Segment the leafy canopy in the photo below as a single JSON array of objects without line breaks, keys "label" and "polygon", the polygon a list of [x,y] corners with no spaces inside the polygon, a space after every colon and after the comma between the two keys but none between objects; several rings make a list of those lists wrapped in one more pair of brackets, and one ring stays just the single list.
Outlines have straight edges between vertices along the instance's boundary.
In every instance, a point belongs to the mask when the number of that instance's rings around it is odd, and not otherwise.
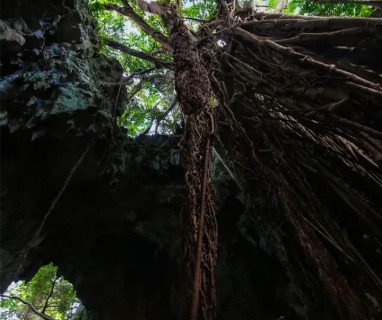
[{"label": "leafy canopy", "polygon": [[[38,311],[47,315],[55,319],[64,320],[75,319],[83,307],[80,301],[77,297],[72,284],[57,274],[57,267],[51,263],[40,268],[36,274],[29,282],[21,281],[11,284],[4,294],[6,296],[16,296],[27,302],[31,303]],[[16,320],[23,319],[28,320],[41,319],[39,316],[32,312],[28,305],[16,299],[1,297],[0,304],[0,309],[3,319],[9,319]]]},{"label": "leafy canopy", "polygon": [[[324,1],[322,1],[290,0],[284,12],[284,13],[289,14],[294,14],[322,16],[344,16],[361,17],[365,17],[370,16],[372,11],[371,7],[359,3],[343,1],[344,2],[334,0],[330,1],[322,0]],[[269,0],[271,1],[278,2],[275,0]]]},{"label": "leafy canopy", "polygon": [[[153,62],[141,59],[133,55],[124,53],[105,44],[105,41],[101,48],[101,52],[119,61],[125,71],[124,76],[120,85],[120,89],[126,89],[128,96],[128,102],[121,117],[117,120],[119,125],[126,128],[130,136],[136,136],[142,133],[157,134],[172,134],[181,121],[179,108],[176,102],[172,71],[156,66]],[[98,22],[98,31],[102,39],[111,39],[131,49],[137,50],[163,61],[171,61],[172,57],[161,49],[160,44],[142,30],[133,22],[126,17],[114,11],[105,10],[104,5],[109,4],[123,5],[121,0],[88,0],[90,9]],[[283,12],[292,15],[297,14],[327,16],[369,16],[372,11],[371,7],[355,3],[338,3],[342,0],[333,0],[329,1],[323,0],[308,1],[304,0],[290,0]],[[189,0],[185,1],[167,0],[161,1],[175,4],[188,25],[196,32],[201,23],[191,19],[199,19],[206,21],[213,18],[216,14],[218,6],[218,0]],[[167,35],[167,31],[159,17],[155,15],[146,14],[137,6],[137,0],[132,0],[128,2],[136,13],[149,25],[162,34]],[[240,7],[253,2],[262,10],[270,12],[276,7],[278,0],[238,0]]]},{"label": "leafy canopy", "polygon": [[[121,82],[128,94],[128,102],[122,115],[119,119],[118,124],[126,128],[130,136],[135,136],[144,132],[166,134],[174,133],[181,120],[179,108],[176,102],[173,81],[173,71],[156,67],[154,63],[121,52],[103,44],[101,47],[101,52],[119,61],[125,71],[125,77]],[[113,11],[104,10],[103,4],[113,4],[122,5],[120,1],[114,0],[89,0],[89,7],[98,22],[98,31],[102,39],[112,39],[131,49],[143,52],[163,61],[172,61],[172,57],[161,51],[161,45],[127,18]],[[209,19],[215,15],[217,6],[215,0],[191,0],[184,3],[181,10],[183,16],[188,18]],[[128,1],[137,14],[143,18],[145,22],[163,34],[167,35],[167,31],[162,22],[156,15],[146,15],[137,5],[137,1]],[[189,24],[197,29],[197,23],[189,20]]]}]

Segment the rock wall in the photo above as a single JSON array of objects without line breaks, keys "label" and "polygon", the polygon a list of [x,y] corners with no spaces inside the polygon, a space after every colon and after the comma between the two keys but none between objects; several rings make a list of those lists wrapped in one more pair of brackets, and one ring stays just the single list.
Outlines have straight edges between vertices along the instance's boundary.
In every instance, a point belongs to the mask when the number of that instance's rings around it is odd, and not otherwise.
[{"label": "rock wall", "polygon": [[[114,121],[123,100],[123,94],[118,102],[115,98],[118,88],[109,84],[118,81],[123,73],[118,61],[112,61],[98,54],[98,38],[95,32],[95,22],[89,13],[83,1],[40,1],[34,2],[17,0],[1,2],[1,79],[0,83],[1,105],[2,181],[2,215],[2,238],[7,239],[15,236],[14,231],[38,208],[40,217],[49,209],[37,200],[43,196],[52,201],[53,194],[57,192],[79,157],[90,145],[106,143],[111,136]],[[13,203],[18,203],[17,207],[13,208]],[[3,270],[7,271],[7,262]]]},{"label": "rock wall", "polygon": [[51,139],[67,139],[71,137],[94,137],[95,132],[98,138],[109,135],[115,118],[118,114],[123,96],[118,97],[118,82],[122,74],[122,69],[117,61],[113,61],[97,53],[99,49],[99,40],[95,32],[95,22],[88,12],[84,1],[42,1],[32,2],[16,0],[2,2],[2,19],[0,24],[2,53],[1,57],[2,69],[0,88],[2,103],[1,124],[5,132],[16,135],[25,141]]}]

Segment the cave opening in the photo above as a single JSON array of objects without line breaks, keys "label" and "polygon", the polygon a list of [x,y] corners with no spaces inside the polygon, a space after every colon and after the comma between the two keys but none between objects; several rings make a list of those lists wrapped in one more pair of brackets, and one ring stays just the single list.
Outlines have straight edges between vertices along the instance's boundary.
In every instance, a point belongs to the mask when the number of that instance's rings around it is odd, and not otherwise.
[{"label": "cave opening", "polygon": [[0,297],[0,312],[3,319],[12,320],[16,320],[23,319],[28,320],[44,318],[48,318],[60,320],[77,320],[86,318],[86,309],[76,295],[73,285],[60,275],[58,268],[51,263],[41,267],[31,279],[12,282]]}]

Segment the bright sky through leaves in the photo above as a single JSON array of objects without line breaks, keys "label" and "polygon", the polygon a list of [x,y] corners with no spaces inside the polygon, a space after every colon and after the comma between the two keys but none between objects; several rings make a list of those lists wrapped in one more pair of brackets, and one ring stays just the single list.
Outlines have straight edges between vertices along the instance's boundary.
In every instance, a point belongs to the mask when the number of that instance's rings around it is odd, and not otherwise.
[{"label": "bright sky through leaves", "polygon": [[[101,52],[118,60],[121,64],[125,71],[125,77],[130,80],[120,86],[128,92],[128,101],[122,116],[118,120],[119,125],[126,128],[130,136],[136,136],[141,133],[158,134],[172,134],[181,120],[178,105],[173,105],[175,98],[172,71],[158,68],[151,62],[127,54],[103,44]],[[103,39],[111,39],[120,43],[127,47],[150,55],[160,60],[169,61],[173,60],[170,56],[161,51],[160,46],[153,38],[145,33],[126,17],[114,11],[104,10],[103,4],[115,4],[122,6],[121,2],[117,0],[89,0],[89,6],[99,25],[99,33]],[[352,3],[348,4],[324,4],[312,1],[290,0],[284,12],[288,14],[323,15],[367,16],[371,13],[372,9],[366,6]],[[213,0],[188,0],[182,2],[182,13],[184,17],[208,20],[214,17],[217,9],[217,2]],[[128,1],[133,9],[152,27],[166,35],[167,31],[162,22],[156,15],[144,13],[137,5],[136,0]],[[254,0],[259,10],[271,11],[276,7],[278,0],[261,1]],[[187,24],[196,32],[201,23],[188,20]],[[246,1],[239,1],[239,5],[245,5]],[[153,69],[146,74],[145,70]]]}]

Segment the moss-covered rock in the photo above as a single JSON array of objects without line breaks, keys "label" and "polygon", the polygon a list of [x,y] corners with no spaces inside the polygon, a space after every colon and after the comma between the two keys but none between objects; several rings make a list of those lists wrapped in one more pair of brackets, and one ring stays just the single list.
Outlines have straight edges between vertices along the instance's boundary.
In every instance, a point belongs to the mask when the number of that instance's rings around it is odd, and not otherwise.
[{"label": "moss-covered rock", "polygon": [[[1,37],[4,53],[1,57],[3,72],[0,85],[3,119],[1,123],[2,132],[14,134],[22,132],[23,139],[40,139],[51,136],[67,138],[68,133],[75,135],[106,136],[110,132],[121,109],[121,104],[124,99],[123,93],[116,99],[123,68],[118,63],[99,54],[99,39],[95,32],[95,22],[89,12],[85,2],[77,0],[66,3],[42,1],[35,8],[26,3],[18,1],[18,8],[9,8],[0,24],[0,28],[4,31]],[[82,121],[77,121],[73,112],[82,110]],[[23,6],[31,9],[26,11]],[[54,126],[50,125],[53,120]]]}]

